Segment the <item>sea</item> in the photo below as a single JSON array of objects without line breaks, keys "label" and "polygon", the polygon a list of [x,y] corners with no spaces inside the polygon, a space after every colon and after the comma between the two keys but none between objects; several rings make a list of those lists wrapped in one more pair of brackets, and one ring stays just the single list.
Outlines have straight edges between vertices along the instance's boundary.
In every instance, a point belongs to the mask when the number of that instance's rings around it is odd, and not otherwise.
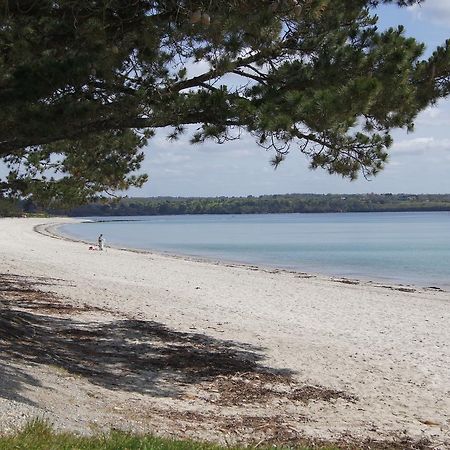
[{"label": "sea", "polygon": [[450,288],[450,212],[405,212],[383,213],[362,213],[255,214],[247,215],[194,215],[85,218],[84,223],[66,224],[60,227],[60,232],[70,237],[95,243],[100,232],[104,235],[107,245],[204,258],[215,261],[232,262],[354,279],[428,287]]}]

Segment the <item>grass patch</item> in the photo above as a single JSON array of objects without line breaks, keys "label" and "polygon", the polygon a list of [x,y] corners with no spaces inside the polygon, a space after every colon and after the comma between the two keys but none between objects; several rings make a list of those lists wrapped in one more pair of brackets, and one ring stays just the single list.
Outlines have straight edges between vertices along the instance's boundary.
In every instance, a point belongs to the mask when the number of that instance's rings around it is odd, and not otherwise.
[{"label": "grass patch", "polygon": [[[93,436],[81,436],[67,432],[57,432],[45,421],[37,419],[27,424],[23,429],[12,435],[0,436],[0,450],[81,450],[226,450],[250,449],[253,447],[227,447],[206,443],[183,440],[177,440],[157,437],[150,435],[141,435],[118,431],[111,431],[105,434],[100,434]],[[297,450],[338,450],[337,447],[303,447],[296,447]]]}]

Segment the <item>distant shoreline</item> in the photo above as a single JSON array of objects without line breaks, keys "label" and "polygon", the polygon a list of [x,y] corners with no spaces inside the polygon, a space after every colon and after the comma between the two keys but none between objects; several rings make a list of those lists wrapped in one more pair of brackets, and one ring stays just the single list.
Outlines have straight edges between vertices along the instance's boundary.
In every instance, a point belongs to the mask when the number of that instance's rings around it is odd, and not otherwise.
[{"label": "distant shoreline", "polygon": [[[120,215],[111,215],[71,216],[69,215],[65,216],[74,218],[81,217],[97,217],[101,218],[116,217],[126,218],[127,217],[135,217],[180,216],[192,216],[213,215],[218,216],[261,215],[290,214],[354,214],[377,213],[434,213],[450,213],[450,209],[430,209],[432,210],[420,209],[415,210],[409,209],[400,209],[396,210],[375,210],[353,211],[319,211],[295,212],[297,211],[277,213],[279,212],[267,212],[223,213],[211,213],[207,212],[203,213],[185,213],[163,214],[146,214],[130,215],[126,214]],[[108,220],[100,220],[104,222],[121,221],[138,221],[141,219],[112,219]]]},{"label": "distant shoreline", "polygon": [[305,211],[261,212],[257,211],[247,212],[202,212],[194,213],[196,212],[184,213],[147,213],[133,214],[129,213],[123,214],[119,213],[103,215],[94,214],[90,215],[86,214],[80,215],[76,215],[68,214],[67,217],[134,217],[157,216],[171,216],[194,215],[221,215],[225,216],[230,215],[253,215],[292,214],[338,214],[361,213],[388,213],[417,212],[417,213],[424,212],[440,212],[444,213],[446,212],[450,213],[450,206],[441,209],[435,208],[429,209],[425,208],[391,209],[356,210],[341,210]]},{"label": "distant shoreline", "polygon": [[118,201],[93,203],[66,211],[60,210],[47,210],[49,212],[61,215],[66,213],[72,217],[90,217],[160,215],[239,214],[315,213],[362,212],[450,212],[450,194],[299,194],[269,195],[238,197],[163,197],[141,198],[124,198]]}]

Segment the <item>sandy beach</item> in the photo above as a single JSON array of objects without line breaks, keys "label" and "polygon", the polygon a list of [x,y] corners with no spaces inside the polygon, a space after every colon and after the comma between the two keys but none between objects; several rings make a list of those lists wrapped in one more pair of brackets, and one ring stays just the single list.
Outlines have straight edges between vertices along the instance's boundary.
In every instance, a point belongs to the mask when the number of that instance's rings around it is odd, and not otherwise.
[{"label": "sandy beach", "polygon": [[88,244],[51,236],[51,226],[71,219],[0,219],[0,301],[9,308],[8,314],[24,325],[16,337],[0,337],[0,432],[8,432],[34,417],[45,417],[58,428],[84,432],[116,428],[229,443],[295,443],[306,437],[337,442],[394,441],[404,448],[416,441],[428,442],[436,448],[450,448],[450,293],[430,288],[418,288],[330,278],[287,271],[192,260],[187,258],[109,248],[103,252],[88,250]]}]

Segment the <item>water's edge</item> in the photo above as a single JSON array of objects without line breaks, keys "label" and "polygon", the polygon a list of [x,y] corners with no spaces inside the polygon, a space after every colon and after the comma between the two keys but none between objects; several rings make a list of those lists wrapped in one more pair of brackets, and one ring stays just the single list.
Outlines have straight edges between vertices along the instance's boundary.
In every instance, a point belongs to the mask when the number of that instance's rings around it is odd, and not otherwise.
[{"label": "water's edge", "polygon": [[[198,256],[168,252],[157,250],[142,249],[115,245],[108,245],[108,247],[116,250],[135,253],[151,255],[155,255],[194,262],[204,263],[226,267],[236,267],[248,270],[257,270],[273,274],[280,273],[287,273],[296,275],[300,278],[312,278],[327,281],[355,285],[362,285],[406,292],[416,292],[420,291],[429,292],[450,292],[449,288],[438,286],[422,286],[412,283],[393,283],[392,280],[388,280],[376,277],[360,277],[356,278],[336,275],[336,276],[315,272],[307,272],[298,270],[279,267],[275,265],[245,263],[238,261],[229,260],[222,258],[210,258],[203,256]],[[60,228],[70,223],[81,223],[98,222],[94,220],[78,219],[71,219],[66,222],[60,223],[56,223],[38,224],[33,228],[35,232],[52,238],[91,245],[97,245],[92,241],[87,241],[70,235],[61,231]],[[104,222],[113,222],[114,220],[105,220]]]}]

